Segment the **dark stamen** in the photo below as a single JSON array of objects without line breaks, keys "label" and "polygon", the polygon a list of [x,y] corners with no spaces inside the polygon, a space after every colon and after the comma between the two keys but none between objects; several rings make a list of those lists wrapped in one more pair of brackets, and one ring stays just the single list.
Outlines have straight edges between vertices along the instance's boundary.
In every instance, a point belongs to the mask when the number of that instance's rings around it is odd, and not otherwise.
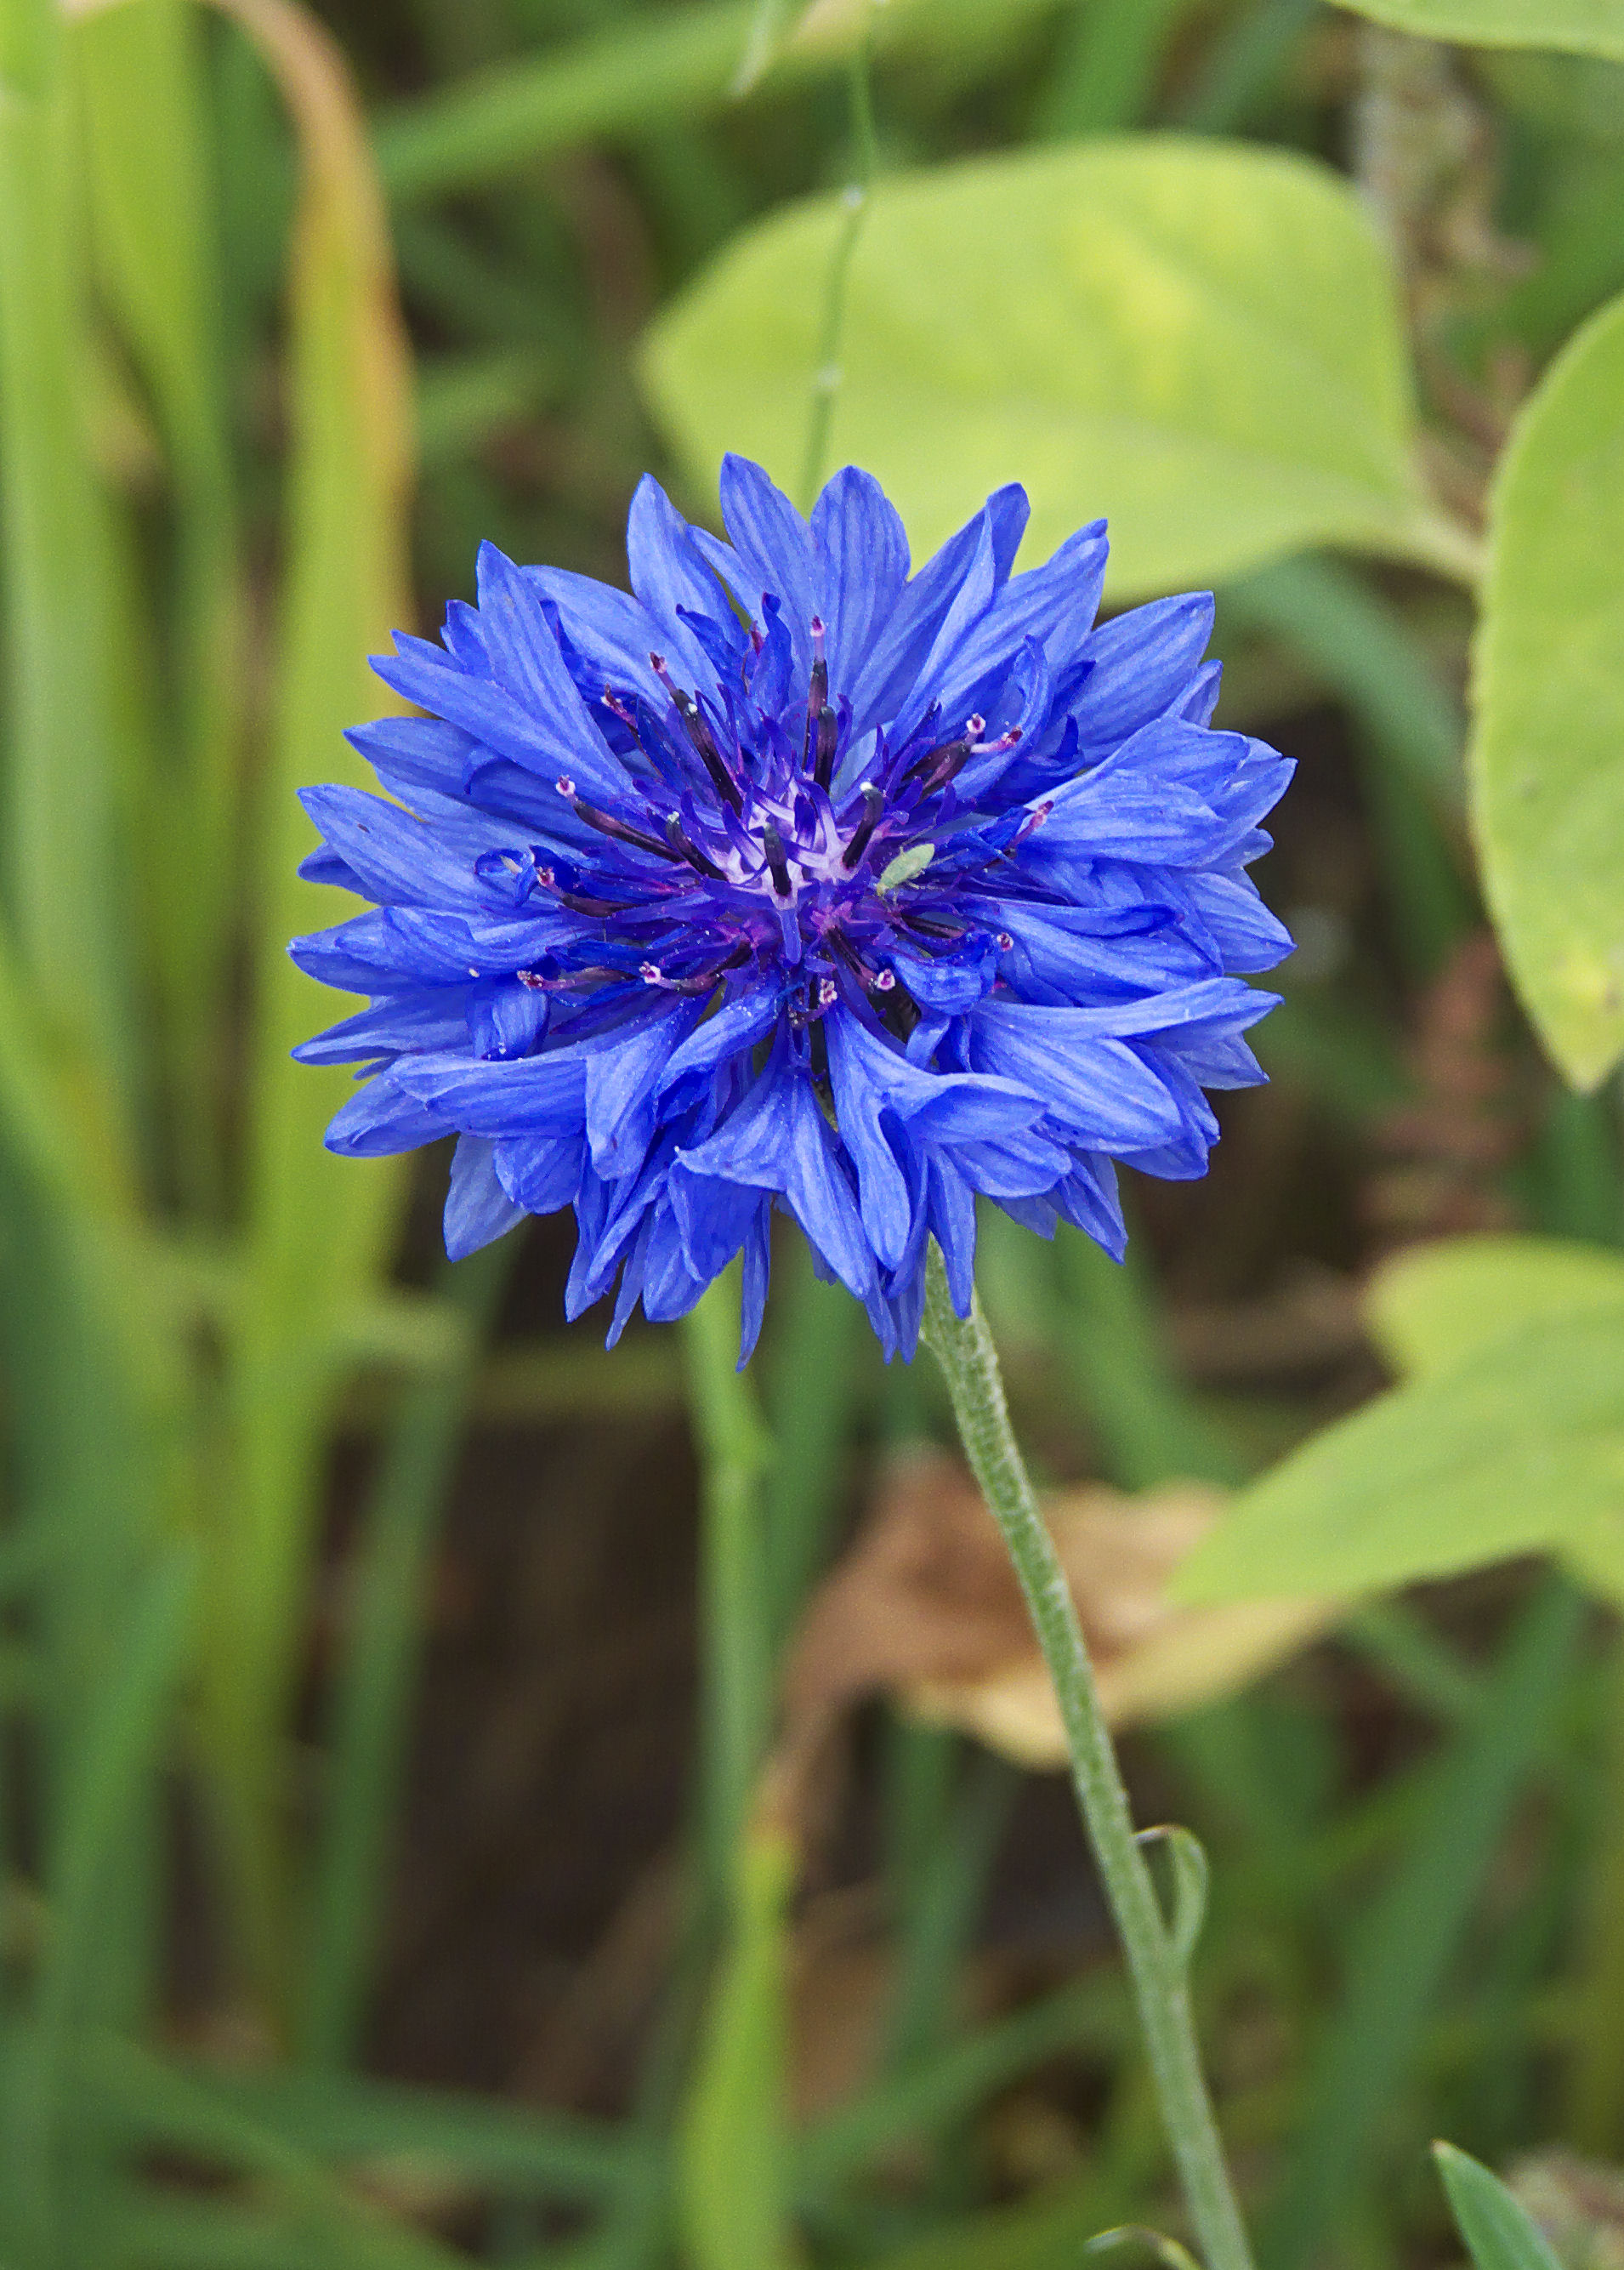
[{"label": "dark stamen", "polygon": [[657,963],[646,962],[639,967],[645,983],[683,994],[696,995],[708,991],[728,972],[743,965],[751,959],[753,950],[748,941],[741,940],[723,960],[708,969],[686,977],[668,977]]},{"label": "dark stamen", "polygon": [[575,797],[571,807],[584,822],[607,836],[644,850],[662,859],[680,861],[684,856],[682,851]]},{"label": "dark stamen", "polygon": [[842,865],[848,872],[855,870],[874,833],[884,809],[884,798],[880,790],[871,783],[864,783],[862,790],[864,806],[864,817],[842,853]]},{"label": "dark stamen", "polygon": [[762,845],[775,894],[782,899],[791,896],[791,884],[782,837],[775,825],[769,820],[762,830]]},{"label": "dark stamen", "polygon": [[827,789],[831,781],[839,730],[836,713],[826,701],[819,711],[817,719],[814,777],[819,786]]},{"label": "dark stamen", "polygon": [[820,618],[813,615],[810,626],[813,652],[813,659],[810,674],[806,723],[802,760],[804,770],[812,760],[815,743],[821,744],[821,716],[827,710],[828,671],[824,645],[825,627]]},{"label": "dark stamen", "polygon": [[672,815],[666,823],[666,839],[673,853],[711,879],[721,882],[727,879],[724,872],[697,847],[687,835],[677,816]]},{"label": "dark stamen", "polygon": [[689,742],[700,757],[717,791],[736,812],[742,812],[742,796],[723,759],[700,708],[692,694],[680,688],[671,678],[662,656],[650,653],[650,665],[676,707]]},{"label": "dark stamen", "polygon": [[[902,775],[901,786],[916,778],[935,774],[945,768],[945,778],[951,779],[970,754],[970,743],[967,738],[961,738],[931,748],[912,762]],[[931,792],[931,784],[927,783],[925,793]]]}]

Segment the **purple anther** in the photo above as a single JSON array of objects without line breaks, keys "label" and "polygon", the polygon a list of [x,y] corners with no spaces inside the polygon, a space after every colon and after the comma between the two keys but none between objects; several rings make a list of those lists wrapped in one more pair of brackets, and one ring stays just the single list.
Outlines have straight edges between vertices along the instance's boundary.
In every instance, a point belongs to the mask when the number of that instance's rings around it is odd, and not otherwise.
[{"label": "purple anther", "polygon": [[884,797],[879,788],[871,781],[862,784],[864,810],[864,816],[842,853],[842,864],[848,872],[855,870],[876,829],[884,809]]},{"label": "purple anther", "polygon": [[782,837],[777,827],[769,820],[762,830],[762,846],[775,892],[779,897],[787,899],[791,895],[792,886]]},{"label": "purple anther", "polygon": [[574,799],[576,793],[575,784],[572,778],[567,775],[561,775],[555,780],[555,790],[561,797],[567,799]]},{"label": "purple anther", "polygon": [[997,935],[997,943],[1001,951],[1008,953],[1014,949],[1015,942],[1013,936],[1006,931],[1000,931]]},{"label": "purple anther", "polygon": [[876,974],[873,981],[876,990],[884,992],[888,992],[894,989],[897,982],[894,972],[889,968],[882,968]]},{"label": "purple anther", "polygon": [[529,990],[546,990],[547,982],[539,972],[527,968],[521,968],[515,973],[519,982]]},{"label": "purple anther", "polygon": [[664,983],[664,973],[659,965],[652,961],[645,961],[639,965],[639,973],[646,986],[659,986]]},{"label": "purple anther", "polygon": [[720,882],[727,880],[723,870],[694,844],[687,835],[677,816],[673,815],[667,820],[665,832],[668,844],[677,855],[710,879]]},{"label": "purple anther", "polygon": [[837,999],[839,990],[837,982],[831,976],[826,976],[819,980],[818,990],[818,1001],[819,1006],[826,1009],[833,1005]]},{"label": "purple anther", "polygon": [[578,817],[598,832],[613,840],[627,843],[666,861],[679,861],[685,856],[681,851],[612,814],[604,812],[578,797],[573,798],[573,808]]},{"label": "purple anther", "polygon": [[816,721],[816,747],[813,775],[819,786],[827,790],[831,781],[839,731],[838,719],[835,711],[825,701],[819,710]]}]

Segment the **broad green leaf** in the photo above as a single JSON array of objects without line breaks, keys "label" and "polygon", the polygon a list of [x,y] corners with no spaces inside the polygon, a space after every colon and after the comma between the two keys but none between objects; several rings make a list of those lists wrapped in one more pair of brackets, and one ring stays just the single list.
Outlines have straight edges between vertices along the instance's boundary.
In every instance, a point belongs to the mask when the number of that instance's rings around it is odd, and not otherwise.
[{"label": "broad green leaf", "polygon": [[1624,1257],[1605,1248],[1560,1238],[1482,1235],[1428,1243],[1405,1250],[1378,1270],[1364,1298],[1366,1324],[1392,1368],[1401,1375],[1426,1376],[1446,1370],[1520,1327],[1624,1302]]},{"label": "broad green leaf", "polygon": [[1236,1499],[1231,1511],[1179,1570],[1171,1592],[1184,1602],[1283,1595],[1357,1596],[1539,1550],[1558,1551],[1612,1592],[1624,1581],[1624,1298],[1573,1315],[1528,1321],[1450,1369],[1398,1387],[1324,1431]]},{"label": "broad green leaf", "polygon": [[1447,2143],[1437,2143],[1433,2150],[1457,2228],[1477,2270],[1559,2270],[1558,2259],[1546,2239],[1508,2187],[1476,2160]]},{"label": "broad green leaf", "polygon": [[1339,0],[1338,4],[1369,19],[1422,36],[1468,44],[1559,48],[1624,59],[1624,0]]},{"label": "broad green leaf", "polygon": [[[1387,256],[1354,195],[1324,166],[1280,152],[1147,136],[945,166],[886,183],[875,195],[851,263],[831,461],[864,464],[893,494],[922,558],[1005,480],[1024,481],[1034,504],[1026,558],[1039,560],[1079,524],[1103,513],[1112,521],[1112,590],[1117,597],[1219,579],[1317,542],[1439,558],[1450,545],[1428,515],[1413,464],[1412,406],[1397,294]],[[830,253],[844,210],[837,197],[797,205],[745,233],[652,327],[641,360],[649,397],[699,486],[712,484],[723,449],[738,449],[791,485],[800,466]]]},{"label": "broad green leaf", "polygon": [[1516,986],[1549,1050],[1575,1086],[1593,1087],[1624,1053],[1624,297],[1602,310],[1568,343],[1523,412],[1495,478],[1490,513],[1490,562],[1475,660],[1475,729],[1469,762],[1474,820],[1487,894]]}]

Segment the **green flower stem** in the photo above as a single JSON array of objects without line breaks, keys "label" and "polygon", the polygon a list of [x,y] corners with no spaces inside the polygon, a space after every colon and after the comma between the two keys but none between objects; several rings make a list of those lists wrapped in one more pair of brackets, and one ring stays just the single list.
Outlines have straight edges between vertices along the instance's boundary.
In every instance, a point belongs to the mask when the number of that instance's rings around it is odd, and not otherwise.
[{"label": "green flower stem", "polygon": [[964,1321],[954,1315],[940,1252],[932,1243],[928,1262],[923,1334],[944,1370],[964,1450],[1008,1547],[1056,1691],[1082,1813],[1125,1953],[1153,2080],[1196,2238],[1210,2270],[1251,2270],[1251,2253],[1230,2183],[1196,2043],[1184,1966],[1173,1944],[1134,1826],[1070,1590],[1011,1428],[997,1354],[978,1301]]},{"label": "green flower stem", "polygon": [[850,177],[842,197],[842,209],[827,280],[817,368],[814,372],[805,451],[800,482],[800,503],[809,513],[825,478],[835,399],[842,382],[840,358],[849,269],[867,207],[876,161],[876,143],[869,56],[869,30],[866,18],[847,67],[852,145]]}]

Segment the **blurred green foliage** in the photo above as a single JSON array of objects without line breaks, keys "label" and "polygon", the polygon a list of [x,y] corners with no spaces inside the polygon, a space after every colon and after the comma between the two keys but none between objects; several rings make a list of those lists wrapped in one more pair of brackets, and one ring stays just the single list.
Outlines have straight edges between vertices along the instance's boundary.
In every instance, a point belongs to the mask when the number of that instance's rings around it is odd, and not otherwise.
[{"label": "blurred green foliage", "polygon": [[[1331,1596],[1334,1645],[1146,1737],[1146,1786],[1192,1818],[1214,1860],[1212,1914],[1194,1966],[1226,2121],[1270,2270],[1435,2259],[1443,2227],[1422,2139],[1442,2127],[1495,2159],[1554,2137],[1624,2155],[1624,1673],[1602,1601],[1616,1604],[1624,1325],[1615,1079],[1624,1047],[1624,16],[1614,0],[0,0],[0,2256],[9,2270],[439,2265],[1049,2270],[1108,2224],[1166,2221],[1164,2170],[1121,1992],[1108,1965],[970,2013],[979,1923],[1015,1799],[1016,1777],[942,1730],[885,1711],[873,1737],[888,2005],[864,2076],[805,2116],[791,2101],[798,1853],[763,1789],[785,1647],[885,1445],[940,1430],[923,1374],[881,1382],[852,1308],[786,1252],[760,1365],[732,1374],[719,1310],[701,1315],[679,1356],[652,1333],[612,1359],[550,1332],[493,1337],[513,1257],[433,1271],[404,1171],[337,1161],[320,1132],[343,1087],[287,1051],[325,1013],[283,951],[329,895],[295,879],[306,844],[293,790],[352,763],[340,738],[385,702],[364,661],[394,623],[427,621],[469,582],[478,540],[606,576],[637,473],[653,462],[703,511],[723,446],[798,475],[827,336],[833,231],[849,231],[839,384],[821,381],[836,458],[856,455],[890,485],[917,551],[996,480],[1031,484],[1036,546],[1108,510],[1117,597],[1218,584],[1228,716],[1304,732],[1275,879],[1304,946],[1263,1040],[1279,1085],[1267,1124],[1236,1116],[1237,1164],[1175,1217],[1142,1197],[1145,1234],[1117,1273],[1079,1239],[1050,1248],[991,1224],[983,1265],[989,1307],[1049,1474],[1249,1485],[1183,1582],[1211,1599],[1287,1589]],[[460,1447],[480,1412],[512,1424],[670,1406],[686,1394],[700,1460],[702,1638],[698,1756],[665,1984],[624,2118],[405,2085],[367,2069],[438,1532]],[[1397,1385],[1357,1367],[1310,1387],[1287,1361],[1224,1369],[1262,1294],[1307,1255],[1323,1272],[1377,1259],[1383,1145],[1452,1182],[1401,1229],[1453,1230],[1462,1190],[1525,1235],[1442,1244],[1385,1264],[1368,1305]],[[1492,2177],[1457,2154],[1443,2177],[1478,2270],[1531,2270],[1543,2258]],[[994,2149],[1000,2101],[1059,2074],[1072,2145],[1041,2182]],[[340,1441],[366,1438],[368,1479],[350,1487],[352,1610],[317,1647]],[[250,2054],[210,2055],[182,2021],[174,1943],[216,1942],[212,2012]],[[865,122],[848,109],[849,63],[871,48],[877,159],[863,215],[838,193],[862,171]],[[1528,1023],[1469,990],[1487,909]],[[1501,1572],[1457,1592],[1397,1595],[1417,1576],[1554,1554],[1569,1572]],[[1192,1389],[1203,1287],[1241,1291]]]}]

